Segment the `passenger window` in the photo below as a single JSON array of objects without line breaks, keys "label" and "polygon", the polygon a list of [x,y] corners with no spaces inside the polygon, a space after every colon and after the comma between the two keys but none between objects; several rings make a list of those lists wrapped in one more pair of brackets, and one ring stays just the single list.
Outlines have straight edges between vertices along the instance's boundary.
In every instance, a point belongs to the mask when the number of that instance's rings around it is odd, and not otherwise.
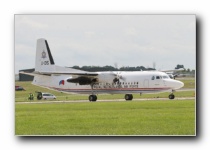
[{"label": "passenger window", "polygon": [[160,76],[156,76],[156,79],[160,79]]},{"label": "passenger window", "polygon": [[153,75],[151,80],[154,80],[155,79],[155,75],[154,77]]}]

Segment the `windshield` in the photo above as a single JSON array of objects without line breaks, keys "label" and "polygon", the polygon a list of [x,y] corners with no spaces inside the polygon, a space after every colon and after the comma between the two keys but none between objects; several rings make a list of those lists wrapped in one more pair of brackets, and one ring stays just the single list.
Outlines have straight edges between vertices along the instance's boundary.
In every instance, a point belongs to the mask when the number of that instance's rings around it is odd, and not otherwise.
[{"label": "windshield", "polygon": [[169,76],[162,76],[163,79],[169,79]]},{"label": "windshield", "polygon": [[153,75],[151,78],[151,80],[155,80],[164,79],[169,79],[171,78],[167,75],[164,75],[160,76],[162,75],[156,76]]}]

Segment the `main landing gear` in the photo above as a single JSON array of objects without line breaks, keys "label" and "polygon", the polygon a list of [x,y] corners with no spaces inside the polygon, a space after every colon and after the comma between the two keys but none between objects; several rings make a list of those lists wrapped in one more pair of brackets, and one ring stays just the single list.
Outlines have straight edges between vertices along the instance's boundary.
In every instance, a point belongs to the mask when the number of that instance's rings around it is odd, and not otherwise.
[{"label": "main landing gear", "polygon": [[126,94],[125,97],[126,102],[128,100],[132,100],[133,99],[133,95],[131,94]]},{"label": "main landing gear", "polygon": [[[97,96],[92,94],[92,95],[89,96],[89,100],[90,102],[94,102],[97,101]],[[125,99],[126,101],[130,100],[130,102],[133,98],[133,95],[131,94],[127,94],[125,95]]]},{"label": "main landing gear", "polygon": [[90,103],[92,101],[97,101],[97,96],[95,95],[90,95],[89,98]]},{"label": "main landing gear", "polygon": [[170,100],[171,99],[174,99],[175,97],[176,96],[172,93],[168,96]]},{"label": "main landing gear", "polygon": [[93,87],[94,83],[91,83],[91,85],[92,95],[89,96],[89,100],[90,102],[94,102],[97,101],[97,97],[98,96],[94,95],[93,91]]}]

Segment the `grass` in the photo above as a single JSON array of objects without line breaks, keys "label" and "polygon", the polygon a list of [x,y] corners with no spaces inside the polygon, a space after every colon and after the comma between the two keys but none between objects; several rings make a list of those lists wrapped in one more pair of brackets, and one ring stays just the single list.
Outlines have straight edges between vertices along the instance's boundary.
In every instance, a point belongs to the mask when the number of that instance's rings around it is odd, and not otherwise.
[{"label": "grass", "polygon": [[183,82],[184,83],[184,87],[182,88],[195,88],[195,78],[179,78],[181,79],[177,78],[177,80],[179,80]]},{"label": "grass", "polygon": [[118,102],[80,103],[72,103],[30,104],[16,104],[15,111],[15,134],[18,135],[195,135],[195,100],[189,100],[163,101],[146,101]]},{"label": "grass", "polygon": [[[59,103],[37,104],[25,104],[15,103],[15,134],[18,135],[196,135],[195,127],[196,121],[195,116],[195,100],[161,100],[162,97],[168,97],[169,93],[154,94],[144,94],[141,96],[138,94],[133,94],[134,98],[148,98],[159,97],[160,100],[140,101],[107,102],[102,102],[90,103],[89,101],[81,103]],[[16,85],[20,85],[26,89],[26,91],[15,91],[15,102],[22,102],[27,101],[28,94],[31,92],[35,94],[35,91],[49,92],[57,96],[57,100],[73,100],[88,99],[88,95],[81,95],[67,94],[50,90],[32,85],[31,82],[16,82]],[[124,99],[124,94],[109,95],[103,94],[105,95],[98,95],[98,99]],[[176,92],[175,97],[195,97],[195,91],[184,91],[182,92]],[[185,88],[195,88],[195,79],[181,79],[185,84]]]}]

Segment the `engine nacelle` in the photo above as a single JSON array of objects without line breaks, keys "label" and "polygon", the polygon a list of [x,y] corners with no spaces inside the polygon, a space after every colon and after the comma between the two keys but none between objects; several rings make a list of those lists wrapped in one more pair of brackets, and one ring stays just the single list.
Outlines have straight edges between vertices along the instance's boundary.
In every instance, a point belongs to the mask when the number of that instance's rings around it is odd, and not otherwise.
[{"label": "engine nacelle", "polygon": [[116,75],[110,72],[106,72],[98,74],[96,77],[80,76],[75,78],[71,78],[73,77],[67,79],[67,82],[74,83],[79,83],[79,85],[89,85],[93,83],[108,83],[113,84],[111,83],[116,82],[117,78],[116,80]]},{"label": "engine nacelle", "polygon": [[79,83],[79,85],[88,85],[95,82],[96,80],[97,79],[93,79],[86,77],[79,77],[77,78],[71,78],[67,79],[67,82],[75,83]]},{"label": "engine nacelle", "polygon": [[112,83],[114,82],[112,81],[116,78],[114,74],[110,73],[100,73],[97,78],[98,78],[97,81],[99,82]]}]

